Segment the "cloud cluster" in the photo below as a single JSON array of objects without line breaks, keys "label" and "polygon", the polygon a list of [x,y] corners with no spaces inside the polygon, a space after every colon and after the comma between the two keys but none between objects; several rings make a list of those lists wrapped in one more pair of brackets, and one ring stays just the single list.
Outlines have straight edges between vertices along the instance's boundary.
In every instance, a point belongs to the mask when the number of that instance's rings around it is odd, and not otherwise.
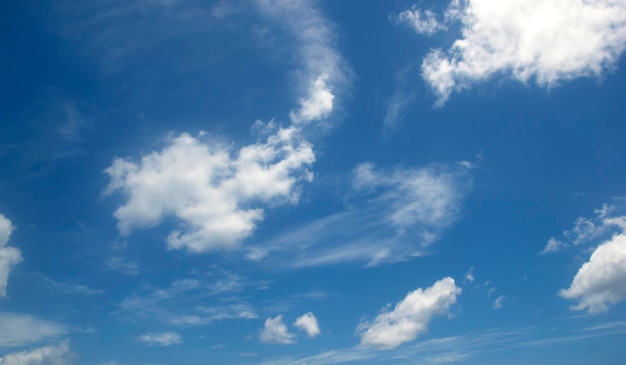
[{"label": "cloud cluster", "polygon": [[283,322],[282,315],[278,315],[272,319],[271,317],[266,319],[264,326],[259,336],[259,340],[264,343],[273,344],[291,344],[295,343],[295,335],[289,331],[285,323]]},{"label": "cloud cluster", "polygon": [[590,218],[580,217],[576,220],[573,229],[563,231],[564,240],[550,239],[541,254],[553,253],[566,248],[574,247],[585,244],[597,244],[588,261],[581,266],[574,278],[569,288],[560,291],[559,295],[564,298],[579,301],[571,308],[575,310],[586,310],[590,313],[606,312],[610,304],[614,304],[626,300],[626,216],[615,214],[617,210],[615,206],[605,204],[599,209],[595,210],[595,217]]},{"label": "cloud cluster", "polygon": [[595,210],[595,217],[590,218],[582,217],[577,218],[572,229],[563,231],[563,239],[559,239],[552,237],[549,239],[541,254],[547,254],[554,253],[566,248],[590,243],[607,236],[620,230],[620,223],[624,218],[612,215],[616,207],[605,204],[599,209]]},{"label": "cloud cluster", "polygon": [[147,333],[138,337],[137,340],[146,344],[150,346],[155,346],[164,347],[176,344],[181,344],[182,340],[181,336],[177,333],[173,332],[163,332],[159,333]]},{"label": "cloud cluster", "polygon": [[0,297],[6,296],[6,291],[9,274],[13,267],[22,261],[21,251],[18,249],[13,247],[7,246],[9,239],[14,228],[10,220],[5,217],[4,215],[0,214]]},{"label": "cloud cluster", "polygon": [[371,322],[365,322],[360,324],[357,331],[361,337],[361,344],[373,346],[384,349],[394,348],[404,343],[412,341],[421,333],[427,330],[427,327],[433,316],[445,314],[456,301],[461,292],[461,288],[457,287],[454,280],[450,276],[436,282],[432,286],[425,289],[419,288],[411,292],[391,310],[386,308]]},{"label": "cloud cluster", "polygon": [[608,305],[617,303],[626,300],[626,233],[622,232],[616,235],[596,248],[587,262],[583,264],[574,278],[569,288],[561,291],[560,295],[565,298],[578,300],[578,304],[572,307],[576,310],[586,310],[590,313],[604,312],[608,310]]},{"label": "cloud cluster", "polygon": [[[264,328],[260,331],[259,339],[261,342],[271,344],[291,344],[295,343],[296,335],[288,330],[287,326],[283,321],[282,315],[278,315],[274,317],[267,318],[264,324]],[[305,332],[310,339],[319,335],[320,331],[317,319],[312,312],[309,312],[297,318],[293,324],[296,328]]]},{"label": "cloud cluster", "polygon": [[297,318],[294,324],[295,327],[306,332],[309,337],[315,337],[319,335],[320,331],[317,319],[311,311]]},{"label": "cloud cluster", "polygon": [[626,47],[626,3],[620,0],[548,0],[538,3],[533,0],[513,0],[501,1],[496,4],[489,0],[452,0],[443,20],[438,21],[433,13],[413,8],[402,13],[398,18],[411,25],[418,33],[429,34],[446,29],[454,22],[460,22],[462,35],[448,50],[434,49],[424,58],[422,65],[422,76],[437,95],[439,105],[445,103],[451,93],[485,81],[496,75],[501,75],[525,83],[533,82],[541,86],[551,87],[565,81],[581,77],[599,76],[612,69]]},{"label": "cloud cluster", "polygon": [[186,249],[191,252],[202,253],[221,248],[233,248],[253,232],[256,223],[263,218],[263,210],[259,205],[280,199],[297,200],[296,181],[310,178],[307,168],[315,159],[311,145],[299,137],[296,128],[279,129],[264,142],[243,147],[233,158],[225,148],[213,148],[197,138],[184,133],[172,141],[162,152],[155,152],[143,157],[139,165],[125,159],[116,159],[106,171],[112,178],[106,193],[121,190],[127,197],[126,203],[115,211],[119,229],[122,234],[129,234],[133,229],[155,226],[168,216],[173,216],[184,222],[182,226],[168,235],[167,244],[170,249]]},{"label": "cloud cluster", "polygon": [[58,346],[49,346],[18,352],[10,353],[0,358],[0,364],[5,365],[71,365],[76,363],[74,354],[70,352],[67,343],[63,343]]},{"label": "cloud cluster", "polygon": [[175,138],[161,151],[144,156],[139,163],[119,158],[105,171],[112,178],[105,193],[122,192],[127,200],[115,213],[120,231],[125,236],[135,229],[157,226],[165,217],[175,217],[181,224],[166,237],[169,249],[185,249],[194,253],[202,253],[220,249],[232,249],[253,233],[257,224],[264,217],[264,206],[278,202],[296,202],[298,198],[298,182],[312,180],[310,166],[315,160],[313,146],[307,140],[302,128],[314,121],[322,122],[332,112],[336,89],[346,80],[341,58],[332,46],[332,32],[317,10],[307,2],[275,1],[258,1],[257,4],[264,14],[279,21],[295,35],[301,67],[300,72],[304,95],[299,102],[299,107],[290,113],[291,124],[285,127],[278,127],[273,123],[264,124],[263,131],[268,136],[265,141],[245,146],[236,151],[209,143],[185,133]]}]

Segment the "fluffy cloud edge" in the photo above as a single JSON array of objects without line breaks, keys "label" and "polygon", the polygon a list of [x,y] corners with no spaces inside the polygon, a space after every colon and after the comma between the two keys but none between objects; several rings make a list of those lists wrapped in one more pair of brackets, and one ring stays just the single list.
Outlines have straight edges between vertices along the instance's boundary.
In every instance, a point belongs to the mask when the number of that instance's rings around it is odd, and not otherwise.
[{"label": "fluffy cloud edge", "polygon": [[295,343],[295,335],[289,331],[286,325],[283,321],[282,315],[278,315],[273,318],[271,317],[266,319],[264,326],[259,336],[259,339],[262,343],[273,344],[289,345]]},{"label": "fluffy cloud edge", "polygon": [[10,220],[0,213],[0,297],[5,297],[7,292],[8,278],[13,267],[23,261],[23,258],[19,249],[7,245],[12,233],[15,228]]},{"label": "fluffy cloud edge", "polygon": [[407,24],[418,33],[428,35],[448,29],[453,22],[461,23],[461,35],[448,50],[435,48],[424,57],[422,64],[422,76],[438,98],[436,105],[443,106],[453,92],[468,88],[497,76],[502,76],[527,84],[531,82],[543,87],[553,87],[563,82],[582,77],[599,77],[610,71],[626,48],[626,5],[620,1],[572,1],[548,0],[538,5],[532,0],[519,0],[503,2],[496,7],[490,0],[451,0],[442,21],[432,12],[414,7],[401,13],[397,18],[399,22]]},{"label": "fluffy cloud edge", "polygon": [[393,309],[387,307],[371,322],[362,322],[357,328],[357,332],[361,339],[361,345],[374,347],[382,349],[393,349],[404,343],[414,341],[419,334],[427,330],[428,325],[434,316],[447,313],[450,307],[456,303],[458,296],[462,294],[462,289],[456,286],[454,279],[447,277],[435,282],[432,286],[425,289],[420,288],[408,293],[404,299],[397,303]]},{"label": "fluffy cloud edge", "polygon": [[294,324],[295,327],[305,332],[310,338],[314,338],[320,334],[320,330],[317,318],[315,316],[312,312],[309,312],[297,318]]}]

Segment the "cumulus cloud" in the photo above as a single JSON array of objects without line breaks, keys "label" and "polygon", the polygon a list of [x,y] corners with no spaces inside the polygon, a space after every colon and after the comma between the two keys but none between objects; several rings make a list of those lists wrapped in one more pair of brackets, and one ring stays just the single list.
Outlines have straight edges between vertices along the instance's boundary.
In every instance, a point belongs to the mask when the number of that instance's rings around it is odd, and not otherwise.
[{"label": "cumulus cloud", "polygon": [[272,122],[262,128],[267,136],[265,141],[245,146],[236,151],[209,143],[185,133],[175,138],[161,151],[144,156],[139,163],[119,158],[105,171],[112,178],[105,192],[109,194],[116,191],[122,192],[127,201],[114,212],[121,234],[128,235],[133,229],[154,227],[168,217],[175,217],[181,225],[168,235],[167,244],[170,249],[185,249],[193,253],[202,253],[220,249],[231,249],[236,247],[255,230],[257,224],[264,218],[264,205],[279,202],[296,202],[299,194],[298,182],[311,180],[313,176],[309,169],[315,158],[313,147],[306,139],[302,128],[311,122],[326,119],[333,109],[335,92],[346,80],[341,58],[333,47],[333,36],[327,23],[309,2],[259,0],[257,4],[262,13],[281,22],[296,38],[296,47],[301,65],[299,74],[304,96],[300,98],[299,107],[290,113],[291,124],[285,127],[278,127]]},{"label": "cumulus cloud", "polygon": [[65,365],[76,364],[75,357],[70,351],[67,343],[63,343],[58,346],[48,346],[35,349],[18,352],[10,353],[0,358],[0,364],[5,365]]},{"label": "cumulus cloud", "polygon": [[0,312],[0,347],[16,347],[23,346],[43,341],[55,339],[63,335],[67,332],[64,326],[51,322],[39,319],[28,315],[6,312]]},{"label": "cumulus cloud", "polygon": [[283,323],[282,315],[278,315],[273,318],[267,318],[265,322],[264,327],[261,332],[259,337],[260,341],[264,343],[275,344],[291,344],[295,343],[295,335],[289,332],[287,326]]},{"label": "cumulus cloud", "polygon": [[21,251],[18,249],[13,247],[7,246],[9,239],[14,228],[10,220],[5,217],[4,215],[0,214],[0,297],[6,296],[6,289],[10,271],[16,265],[22,261]]},{"label": "cumulus cloud", "polygon": [[318,336],[320,332],[317,319],[313,313],[309,312],[297,318],[294,324],[295,327],[306,332],[308,336],[312,338]]},{"label": "cumulus cloud", "polygon": [[461,24],[461,35],[448,50],[434,49],[423,59],[422,76],[438,96],[440,105],[446,102],[452,92],[466,88],[499,75],[526,83],[533,82],[540,86],[553,87],[564,81],[582,77],[598,77],[611,70],[626,47],[626,3],[620,0],[548,0],[538,3],[533,0],[511,0],[496,2],[485,0],[452,0],[441,24],[432,13],[414,8],[403,13],[400,18],[420,33],[429,34],[446,29],[453,21]]},{"label": "cumulus cloud", "polygon": [[427,327],[433,316],[447,313],[450,307],[456,303],[457,298],[461,293],[461,288],[457,287],[454,280],[450,276],[436,282],[432,286],[425,289],[420,288],[411,292],[391,310],[389,305],[378,315],[374,321],[361,323],[357,329],[360,336],[362,345],[369,345],[383,349],[389,349],[394,348],[404,343],[412,341],[421,333],[427,330]]},{"label": "cumulus cloud", "polygon": [[137,340],[146,344],[150,346],[155,346],[164,347],[176,344],[181,344],[182,340],[181,336],[177,333],[173,332],[163,332],[159,333],[147,333],[138,337]]},{"label": "cumulus cloud", "polygon": [[279,129],[264,142],[243,147],[233,158],[227,149],[213,147],[188,134],[183,134],[172,140],[170,145],[160,151],[144,156],[139,164],[123,159],[116,159],[106,171],[112,178],[106,193],[121,190],[126,196],[128,201],[115,212],[121,234],[129,234],[133,229],[155,226],[167,216],[177,217],[183,224],[180,228],[171,232],[166,240],[170,249],[184,248],[193,253],[202,253],[221,248],[233,248],[252,233],[257,222],[263,218],[263,210],[259,205],[279,199],[295,201],[297,197],[296,184],[298,180],[310,178],[306,167],[315,160],[311,145],[297,136],[297,128]]},{"label": "cumulus cloud", "polygon": [[596,248],[587,262],[583,264],[574,278],[569,288],[561,291],[560,295],[564,298],[578,300],[578,304],[571,308],[575,310],[586,310],[590,313],[604,312],[608,310],[608,305],[617,303],[626,299],[626,234],[623,232],[616,235]]}]

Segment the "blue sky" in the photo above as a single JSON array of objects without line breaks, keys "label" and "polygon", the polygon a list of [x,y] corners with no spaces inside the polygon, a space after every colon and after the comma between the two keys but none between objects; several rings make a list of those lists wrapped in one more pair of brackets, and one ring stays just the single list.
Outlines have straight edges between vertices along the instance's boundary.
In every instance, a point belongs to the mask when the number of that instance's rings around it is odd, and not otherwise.
[{"label": "blue sky", "polygon": [[97,1],[2,2],[0,149],[0,365],[275,364],[589,364],[623,364],[626,359],[626,162],[626,108],[622,105],[626,89],[626,4],[615,0],[530,0],[362,1],[295,1],[95,0]]}]

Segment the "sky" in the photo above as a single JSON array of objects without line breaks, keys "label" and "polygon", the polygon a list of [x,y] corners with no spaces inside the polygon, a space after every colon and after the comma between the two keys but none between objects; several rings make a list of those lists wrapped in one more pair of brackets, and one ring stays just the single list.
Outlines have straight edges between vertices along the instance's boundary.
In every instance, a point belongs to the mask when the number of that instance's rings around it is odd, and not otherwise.
[{"label": "sky", "polygon": [[235,1],[157,0],[27,1],[0,2],[0,113],[0,365],[337,364],[622,364],[626,363],[626,136],[626,3],[622,0],[424,0],[358,1],[260,0]]}]

